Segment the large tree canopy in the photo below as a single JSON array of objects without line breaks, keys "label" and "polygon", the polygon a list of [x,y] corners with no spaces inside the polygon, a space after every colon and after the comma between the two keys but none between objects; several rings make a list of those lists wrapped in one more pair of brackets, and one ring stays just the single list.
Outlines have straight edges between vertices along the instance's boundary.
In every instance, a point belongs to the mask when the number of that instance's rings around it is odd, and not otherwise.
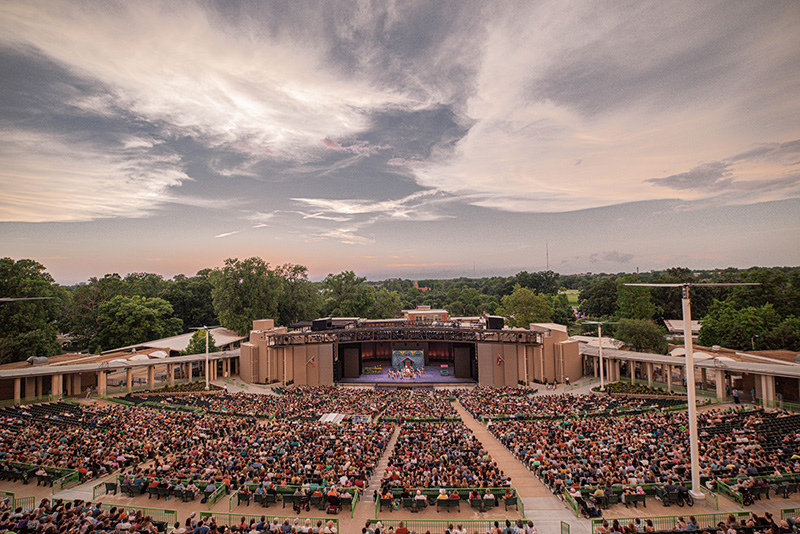
[{"label": "large tree canopy", "polygon": [[222,268],[214,270],[211,276],[213,287],[212,293],[214,308],[222,325],[243,335],[247,335],[250,331],[254,320],[278,317],[278,306],[282,291],[282,279],[268,264],[257,256],[243,260],[229,258],[225,260],[225,264]]},{"label": "large tree canopy", "polygon": [[353,271],[345,271],[336,275],[330,274],[322,281],[324,304],[324,308],[329,315],[343,317],[368,317],[374,303],[374,289],[366,284],[366,278],[356,276]]},{"label": "large tree canopy", "polygon": [[39,262],[27,259],[16,261],[8,257],[0,259],[0,297],[11,298],[54,297],[50,300],[17,301],[0,303],[0,363],[24,360],[31,356],[50,356],[60,353],[60,347],[56,341],[56,321],[60,319],[69,297],[66,291],[55,283],[52,277]]},{"label": "large tree canopy", "polygon": [[511,295],[504,296],[502,299],[502,305],[501,312],[507,319],[507,324],[510,326],[528,328],[531,323],[552,322],[553,308],[550,300],[547,295],[536,294],[533,290],[517,285]]},{"label": "large tree canopy", "polygon": [[118,295],[100,305],[97,314],[101,333],[93,342],[92,350],[98,352],[179,334],[182,330],[182,324],[181,320],[172,316],[173,312],[172,307],[168,302],[160,298],[147,298],[138,296],[126,297]]}]

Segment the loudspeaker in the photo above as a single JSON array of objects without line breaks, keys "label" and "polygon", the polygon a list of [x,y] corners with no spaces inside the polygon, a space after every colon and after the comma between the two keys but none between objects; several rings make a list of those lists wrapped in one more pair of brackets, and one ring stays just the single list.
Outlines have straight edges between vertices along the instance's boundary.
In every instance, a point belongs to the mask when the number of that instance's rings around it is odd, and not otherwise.
[{"label": "loudspeaker", "polygon": [[321,319],[317,319],[312,322],[312,331],[325,331],[331,329],[332,325],[332,318],[323,318]]},{"label": "loudspeaker", "polygon": [[486,328],[492,330],[499,330],[503,329],[504,325],[504,318],[501,316],[490,316],[486,315]]}]

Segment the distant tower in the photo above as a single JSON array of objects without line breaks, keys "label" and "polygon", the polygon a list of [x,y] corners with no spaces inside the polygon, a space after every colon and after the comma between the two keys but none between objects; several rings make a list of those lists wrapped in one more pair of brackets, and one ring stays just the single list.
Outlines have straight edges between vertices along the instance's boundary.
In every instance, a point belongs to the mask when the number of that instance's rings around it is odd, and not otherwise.
[{"label": "distant tower", "polygon": [[549,241],[546,241],[546,270],[549,271]]}]

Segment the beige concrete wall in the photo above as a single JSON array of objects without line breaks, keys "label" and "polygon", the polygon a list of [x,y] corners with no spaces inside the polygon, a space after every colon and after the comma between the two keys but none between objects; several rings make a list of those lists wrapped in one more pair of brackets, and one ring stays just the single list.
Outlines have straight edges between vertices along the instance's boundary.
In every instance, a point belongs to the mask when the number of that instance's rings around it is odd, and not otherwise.
[{"label": "beige concrete wall", "polygon": [[581,357],[579,351],[579,341],[565,341],[560,344],[563,356],[565,377],[569,377],[572,382],[573,382],[579,379],[582,375],[582,366]]},{"label": "beige concrete wall", "polygon": [[258,377],[254,377],[252,371],[253,367],[253,363],[257,358],[258,349],[255,344],[248,342],[241,343],[240,356],[240,368],[239,377],[245,382],[251,383],[257,381]]},{"label": "beige concrete wall", "polygon": [[329,385],[333,385],[333,344],[323,344],[318,346],[318,362],[317,364],[319,376],[319,381],[318,385],[322,386]]},{"label": "beige concrete wall", "polygon": [[261,320],[257,320],[253,321],[253,330],[269,330],[274,328],[274,319],[263,319]]},{"label": "beige concrete wall", "polygon": [[517,385],[519,374],[518,370],[519,366],[518,359],[518,350],[519,346],[514,344],[510,344],[508,345],[498,345],[501,351],[497,351],[502,354],[504,361],[499,367],[503,370],[500,387],[505,386],[512,386]]},{"label": "beige concrete wall", "polygon": [[495,359],[493,353],[493,347],[491,344],[483,343],[478,343],[476,346],[478,365],[478,377],[480,386],[494,386],[494,375]]}]

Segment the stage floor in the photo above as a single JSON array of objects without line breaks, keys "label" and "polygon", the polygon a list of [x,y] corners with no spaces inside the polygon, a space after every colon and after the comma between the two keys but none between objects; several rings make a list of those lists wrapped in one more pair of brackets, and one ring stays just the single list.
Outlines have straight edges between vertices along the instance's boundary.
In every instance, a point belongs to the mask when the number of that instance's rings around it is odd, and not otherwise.
[{"label": "stage floor", "polygon": [[434,384],[475,384],[477,381],[471,378],[456,378],[453,374],[454,370],[452,366],[447,367],[447,375],[440,374],[443,369],[439,366],[425,366],[425,373],[419,377],[413,379],[405,378],[389,377],[389,371],[392,366],[384,365],[380,374],[367,374],[363,373],[357,378],[342,378],[337,382],[342,383],[369,384],[376,384],[380,385],[387,384],[399,386],[418,386]]}]

